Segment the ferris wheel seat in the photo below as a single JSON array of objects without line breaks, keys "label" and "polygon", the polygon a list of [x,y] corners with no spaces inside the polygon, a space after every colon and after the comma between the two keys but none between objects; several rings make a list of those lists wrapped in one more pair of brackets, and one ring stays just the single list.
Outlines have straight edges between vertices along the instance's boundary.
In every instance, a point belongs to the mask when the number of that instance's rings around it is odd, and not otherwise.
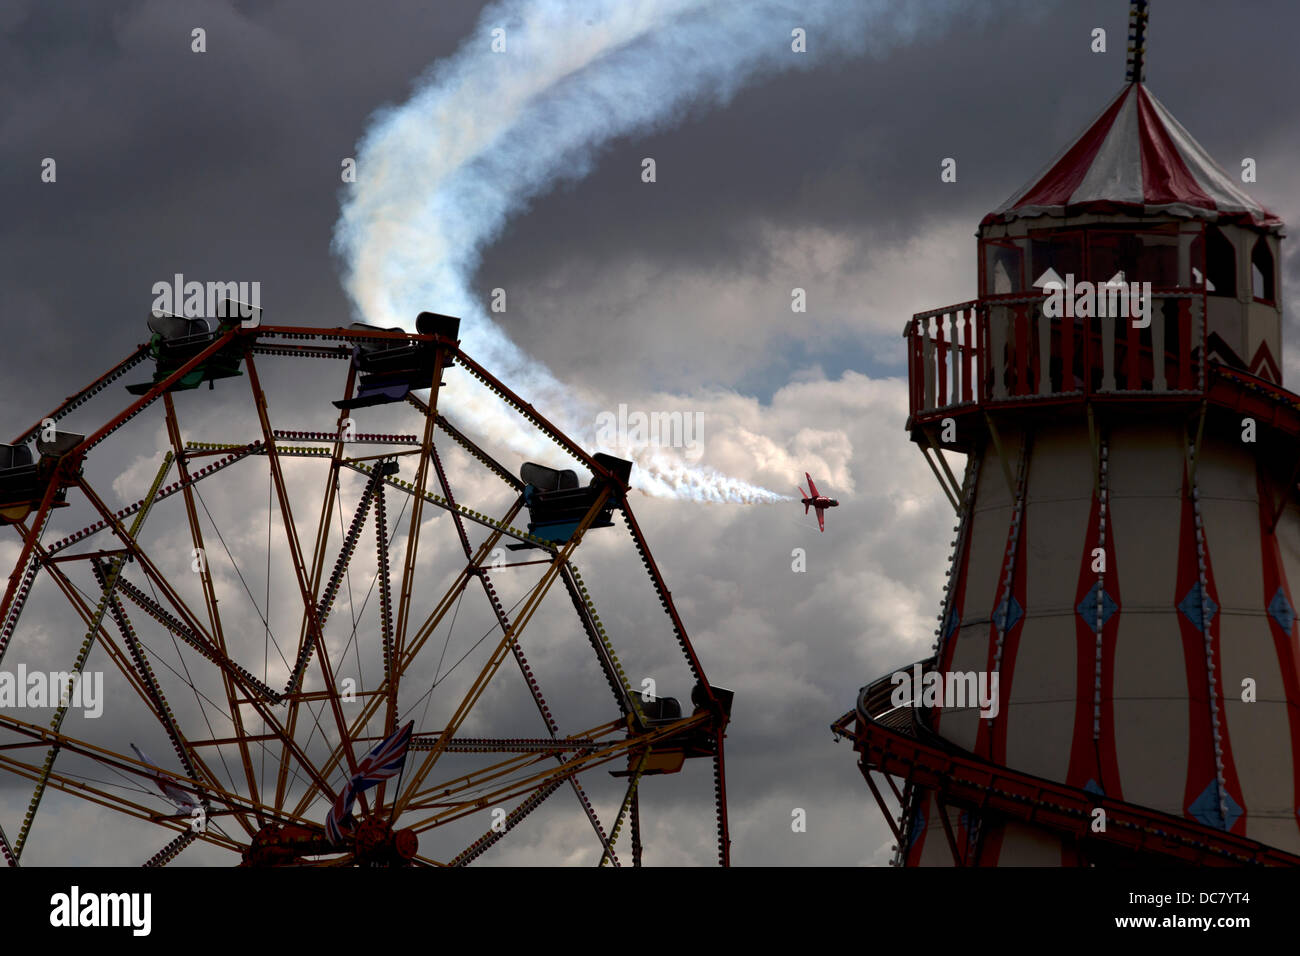
[{"label": "ferris wheel seat", "polygon": [[[432,342],[387,338],[356,340],[353,349],[353,366],[361,373],[355,397],[332,402],[336,408],[346,410],[403,401],[413,390],[432,387],[439,364],[440,345]],[[454,338],[460,324],[457,318],[422,312],[417,321],[418,334],[427,335],[437,334],[447,338]],[[350,330],[362,332],[384,332],[401,331],[360,323],[352,323]],[[443,369],[454,364],[454,358],[443,348],[441,362]]]},{"label": "ferris wheel seat", "polygon": [[335,401],[331,404],[340,409],[347,410],[397,402],[405,399],[412,389],[422,387],[418,384],[413,384],[402,376],[395,380],[391,378],[384,378],[377,381],[364,375],[358,385],[358,392],[353,398]]},{"label": "ferris wheel seat", "polygon": [[[36,442],[39,459],[34,458],[30,447],[25,444],[0,444],[0,524],[16,523],[23,520],[39,506],[51,481],[55,479],[56,462],[83,442],[84,435],[56,431],[50,442],[38,437]],[[50,503],[52,507],[66,507],[66,488],[59,487]]]},{"label": "ferris wheel seat", "polygon": [[531,462],[525,462],[521,468],[521,477],[526,486],[530,486],[541,492],[547,492],[564,489],[578,488],[578,481],[576,473],[572,470],[559,470]]},{"label": "ferris wheel seat", "polygon": [[55,431],[53,438],[48,442],[39,436],[36,440],[37,449],[41,456],[55,458],[61,457],[80,445],[85,436],[77,433]]},{"label": "ferris wheel seat", "polygon": [[[571,538],[603,491],[607,482],[596,474],[586,486],[579,485],[576,473],[571,470],[559,470],[532,462],[525,462],[519,471],[524,484],[523,494],[530,518],[529,533],[552,544],[563,544]],[[612,511],[621,505],[622,489],[616,485],[604,505],[587,528],[613,527]],[[593,458],[608,470],[620,484],[626,485],[633,463],[598,452]]]},{"label": "ferris wheel seat", "polygon": [[165,341],[175,343],[210,336],[211,330],[206,320],[199,318],[189,318],[155,311],[151,313],[147,322],[148,328]]},{"label": "ferris wheel seat", "polygon": [[640,702],[641,711],[648,726],[653,726],[667,724],[681,719],[682,715],[681,703],[674,697],[651,697],[648,701],[643,696]]},{"label": "ferris wheel seat", "polygon": [[34,462],[31,450],[26,444],[11,445],[7,444],[0,444],[0,475],[13,470],[33,466]]},{"label": "ferris wheel seat", "polygon": [[[224,311],[229,318],[221,318],[214,330],[205,319],[171,315],[154,311],[146,322],[152,333],[148,349],[155,362],[155,372],[150,382],[127,385],[127,391],[134,395],[143,395],[171,376],[192,359],[207,349],[240,320],[227,300]],[[206,381],[211,389],[215,380],[241,375],[242,351],[232,343],[190,370],[166,390],[173,392],[197,388]]]}]

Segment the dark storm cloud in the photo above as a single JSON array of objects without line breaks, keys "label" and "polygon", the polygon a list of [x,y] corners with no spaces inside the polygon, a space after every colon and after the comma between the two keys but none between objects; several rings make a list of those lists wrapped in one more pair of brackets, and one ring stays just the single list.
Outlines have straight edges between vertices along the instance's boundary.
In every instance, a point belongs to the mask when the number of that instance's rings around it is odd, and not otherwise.
[{"label": "dark storm cloud", "polygon": [[[777,325],[786,341],[803,339],[806,330],[788,314],[789,287],[808,283],[782,272],[771,248],[754,237],[757,223],[830,230],[861,240],[846,273],[865,273],[875,259],[940,222],[961,222],[973,233],[981,217],[1023,184],[1086,126],[1123,85],[1128,5],[1100,2],[1059,5],[1040,3],[973,4],[950,25],[935,24],[917,43],[883,60],[861,56],[779,76],[745,89],[727,109],[689,116],[680,127],[615,144],[589,179],[542,199],[489,251],[479,272],[480,289],[507,288],[513,296],[508,327],[552,367],[563,367],[567,354],[590,343],[586,330],[597,325],[616,347],[619,316],[582,310],[582,300],[599,278],[635,261],[664,288],[683,270],[726,278],[772,276],[773,287],[738,305],[760,326]],[[1260,180],[1246,189],[1286,215],[1293,182],[1290,172],[1300,114],[1290,94],[1297,80],[1287,30],[1260,28],[1297,19],[1285,4],[1248,4],[1232,10],[1207,2],[1154,7],[1148,85],[1231,174],[1247,154],[1259,161]],[[662,364],[681,366],[680,378],[664,378],[666,388],[701,379],[750,387],[765,374],[742,376],[724,345],[715,350],[697,347]],[[865,286],[830,319],[843,332],[808,344],[807,361],[834,362],[837,353],[861,348],[861,301],[879,295]],[[601,384],[607,387],[634,374],[639,357],[611,367]],[[657,159],[659,182],[649,187],[638,180],[644,156]],[[940,183],[939,162],[950,155],[958,160],[958,183]],[[1108,53],[1094,55],[1088,48],[1093,27],[1107,29]],[[780,362],[788,350],[771,342],[768,373],[785,378]],[[914,306],[897,316],[897,328],[912,310],[936,305],[921,287]],[[962,279],[974,293],[974,243]],[[654,346],[632,337],[627,347],[638,355]],[[754,333],[735,329],[734,340],[751,342]],[[633,312],[631,299],[610,304]]]},{"label": "dark storm cloud", "polygon": [[[349,315],[328,246],[338,207],[339,171],[374,108],[406,97],[412,80],[435,58],[453,49],[476,15],[467,5],[387,2],[367,5],[307,2],[260,4],[142,2],[111,4],[35,4],[1,36],[0,168],[4,185],[4,222],[0,229],[0,283],[6,295],[6,353],[22,352],[21,372],[0,384],[0,395],[10,413],[29,420],[143,338],[152,284],[178,271],[200,279],[260,279],[268,319],[296,324],[345,325]],[[40,161],[48,155],[58,162],[58,183],[39,182]],[[197,25],[207,29],[207,54],[191,53],[189,32]]]},{"label": "dark storm cloud", "polygon": [[[184,3],[20,4],[9,11],[0,39],[0,169],[6,194],[0,260],[10,328],[22,338],[25,372],[0,384],[0,395],[27,418],[140,339],[150,284],[175,272],[212,277],[261,277],[269,319],[335,325],[349,316],[328,245],[338,206],[339,170],[376,107],[401,101],[431,61],[454,50],[478,14],[473,4],[384,3],[367,5],[300,1],[269,4]],[[914,45],[888,57],[824,62],[745,89],[728,109],[693,113],[678,127],[614,145],[589,179],[539,200],[488,255],[479,276],[484,289],[502,285],[514,292],[510,331],[553,361],[593,315],[557,329],[546,303],[579,292],[546,285],[567,261],[599,268],[633,256],[665,269],[681,263],[760,275],[769,264],[748,233],[754,220],[845,230],[868,237],[873,250],[904,239],[938,217],[977,217],[1017,187],[1095,113],[1122,81],[1126,4],[971,4],[952,24],[933,24]],[[1248,4],[1233,9],[1202,1],[1154,10],[1149,75],[1152,88],[1226,166],[1245,153],[1260,159],[1259,198],[1278,201],[1268,175],[1284,166],[1296,119],[1288,30],[1262,27],[1295,18],[1286,3]],[[661,182],[647,189],[636,176],[645,154],[658,160]],[[959,159],[959,183],[940,184],[937,163],[947,155]],[[1102,57],[1088,52],[1089,30],[1106,27],[1110,51]],[[49,155],[60,163],[57,186],[39,182],[39,161]],[[189,31],[196,25],[208,30],[208,53],[191,53]],[[71,344],[88,331],[105,351],[94,356]]]}]

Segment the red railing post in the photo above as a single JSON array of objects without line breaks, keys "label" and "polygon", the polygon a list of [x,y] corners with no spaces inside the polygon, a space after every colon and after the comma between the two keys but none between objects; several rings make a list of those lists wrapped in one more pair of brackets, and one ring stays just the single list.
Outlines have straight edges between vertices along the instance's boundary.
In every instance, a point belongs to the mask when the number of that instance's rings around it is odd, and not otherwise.
[{"label": "red railing post", "polygon": [[937,398],[936,407],[941,408],[948,404],[948,379],[947,356],[948,347],[947,342],[946,331],[949,315],[947,312],[934,316],[936,329],[935,355],[936,392]]},{"label": "red railing post", "polygon": [[[1093,344],[1094,336],[1094,329],[1092,324],[1086,321],[1081,324],[1080,328],[1083,350],[1081,369],[1084,395],[1091,395],[1093,391],[1093,371],[1095,360]],[[1100,332],[1099,326],[1095,331],[1099,336]]]},{"label": "red railing post", "polygon": [[975,342],[977,309],[973,306],[964,310],[962,369],[962,400],[968,402],[973,400],[971,377],[974,357],[976,350]]},{"label": "red railing post", "polygon": [[913,416],[920,410],[924,376],[922,361],[922,353],[919,330],[921,320],[915,317],[911,320],[908,336],[909,364],[909,394],[910,412]]},{"label": "red railing post", "polygon": [[[1027,337],[1029,344],[1029,357],[1030,373],[1026,394],[1041,394],[1044,374],[1050,376],[1050,358],[1046,371],[1042,367],[1042,342],[1034,340],[1043,333],[1037,309],[1033,303],[1027,303],[1026,308]],[[1050,350],[1050,329],[1049,327],[1048,344]]]},{"label": "red railing post", "polygon": [[1058,317],[1055,321],[1059,328],[1061,368],[1061,379],[1058,391],[1063,392],[1073,391],[1074,320]]},{"label": "red railing post", "polygon": [[1193,390],[1196,386],[1191,367],[1192,339],[1193,330],[1191,319],[1191,302],[1189,298],[1183,297],[1178,300],[1178,334],[1179,338],[1178,357],[1178,388],[1184,390]]},{"label": "red railing post", "polygon": [[1126,386],[1127,390],[1137,390],[1141,389],[1140,374],[1140,330],[1131,318],[1121,319],[1127,323],[1126,344],[1127,351]]},{"label": "red railing post", "polygon": [[1028,311],[1024,303],[1017,303],[1014,307],[1016,366],[1016,384],[1013,394],[1018,395],[1030,394],[1028,379],[1029,367],[1028,357],[1029,347]]},{"label": "red railing post", "polygon": [[978,395],[981,401],[989,400],[991,384],[989,380],[989,310],[987,306],[980,305],[978,309],[977,336],[978,350],[976,359],[978,379]]},{"label": "red railing post", "polygon": [[1202,283],[1200,324],[1201,336],[1198,375],[1199,382],[1197,388],[1203,392],[1208,392],[1209,385],[1206,376],[1207,367],[1208,331],[1207,293]]}]

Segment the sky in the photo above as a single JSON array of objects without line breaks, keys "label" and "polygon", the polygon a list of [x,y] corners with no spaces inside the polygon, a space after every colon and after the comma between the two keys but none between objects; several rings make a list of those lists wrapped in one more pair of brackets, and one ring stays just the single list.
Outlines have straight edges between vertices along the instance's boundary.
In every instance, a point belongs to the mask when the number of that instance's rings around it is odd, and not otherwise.
[{"label": "sky", "polygon": [[[702,468],[791,497],[806,470],[840,503],[821,535],[796,502],[732,505],[634,493],[632,504],[711,681],[737,693],[726,753],[734,863],[741,865],[884,865],[892,840],[844,742],[833,743],[828,724],[851,708],[862,683],[928,655],[953,521],[940,489],[907,437],[903,323],[911,314],[975,296],[975,226],[1078,133],[1123,85],[1127,4],[1116,1],[927,3],[904,24],[897,9],[843,0],[809,28],[805,55],[786,54],[798,12],[743,25],[783,53],[769,55],[723,92],[708,85],[674,92],[671,106],[612,134],[526,192],[473,252],[460,290],[482,310],[496,288],[507,290],[508,309],[491,320],[530,361],[543,366],[588,409],[676,410],[702,416]],[[341,162],[360,156],[375,117],[403,104],[498,13],[475,3],[316,0],[79,2],[8,0],[0,8],[0,326],[5,344],[0,406],[13,436],[142,342],[154,283],[173,276],[259,281],[267,323],[330,327],[365,319],[335,227],[354,188],[341,182]],[[1300,11],[1285,2],[1153,4],[1147,85],[1227,170],[1254,157],[1259,179],[1247,191],[1289,223],[1300,217],[1298,70],[1290,49]],[[634,559],[609,530],[590,545],[633,674],[659,672],[683,701],[690,693]],[[707,775],[693,764],[680,778],[650,778],[642,794],[647,863],[711,863],[712,810]],[[79,801],[48,797],[29,849],[35,862],[139,863],[135,832]],[[573,795],[560,794],[482,860],[494,864],[593,863]],[[155,420],[138,422],[96,450],[88,467],[121,506],[144,495],[165,444]],[[535,653],[558,715],[581,722],[594,686],[566,636],[558,614],[539,629]],[[49,590],[36,592],[3,668],[67,660],[82,636]],[[208,501],[236,556],[266,547],[265,468],[259,480],[222,479]],[[276,421],[333,422],[310,371],[267,363]],[[183,396],[188,438],[253,435],[247,404],[232,412],[219,390]],[[160,511],[151,532],[180,575],[188,562],[182,510]],[[430,588],[458,548],[448,518],[432,518],[427,532]],[[31,786],[0,775],[0,824],[13,839]],[[272,584],[278,614],[288,580],[258,572],[243,582],[222,569],[232,605]],[[91,730],[124,749],[123,737],[149,733],[147,718],[125,708]],[[492,703],[500,722],[542,734],[535,710],[508,695]],[[118,385],[68,426],[88,430],[128,401]],[[419,169],[386,212],[397,220],[423,202]],[[472,496],[491,500],[490,485],[464,461],[448,465]],[[1284,241],[1283,298],[1295,294],[1300,267]],[[606,780],[591,784],[606,819],[622,791]],[[1292,382],[1299,362],[1289,310],[1284,368]],[[444,409],[450,419],[473,389],[453,380]],[[536,94],[582,96],[580,74]],[[562,5],[578,39],[589,7]],[[0,569],[13,565],[17,535],[0,539]],[[511,435],[486,436],[514,464]],[[1090,52],[1095,27],[1107,29],[1108,52]],[[791,312],[793,288],[806,290],[807,313]],[[940,163],[955,157],[957,181],[941,182]],[[249,647],[261,643],[261,623],[247,616]],[[206,30],[206,53],[191,51],[193,28]],[[311,476],[294,473],[295,488],[310,501]],[[741,43],[719,29],[696,43]],[[42,182],[44,158],[57,161],[57,181]],[[807,572],[791,570],[795,548],[806,550]],[[650,102],[670,92],[650,85],[635,92]],[[184,862],[229,862],[196,849]],[[171,757],[156,730],[150,756]],[[791,830],[794,810],[806,811],[806,831]],[[645,158],[655,159],[655,182],[642,181]],[[469,127],[483,116],[442,117]],[[367,564],[350,584],[365,589]]]}]

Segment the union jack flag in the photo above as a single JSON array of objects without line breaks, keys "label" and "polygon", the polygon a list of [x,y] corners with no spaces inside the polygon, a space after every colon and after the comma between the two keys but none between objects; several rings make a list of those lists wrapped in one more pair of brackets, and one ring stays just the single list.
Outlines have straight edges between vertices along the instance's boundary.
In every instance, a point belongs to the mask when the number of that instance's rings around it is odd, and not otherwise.
[{"label": "union jack flag", "polygon": [[381,782],[396,776],[402,771],[413,729],[412,720],[374,747],[358,765],[356,774],[350,778],[328,813],[325,823],[328,838],[335,846],[342,842],[344,831],[350,831],[354,825],[351,816],[352,807],[359,794],[376,786]]}]

